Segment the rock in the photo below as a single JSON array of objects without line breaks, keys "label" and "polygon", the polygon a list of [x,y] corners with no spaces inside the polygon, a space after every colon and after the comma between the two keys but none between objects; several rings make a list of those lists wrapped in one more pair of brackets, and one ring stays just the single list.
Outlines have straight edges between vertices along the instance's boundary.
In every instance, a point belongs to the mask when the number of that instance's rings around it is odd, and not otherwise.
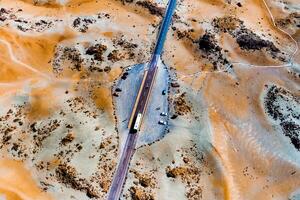
[{"label": "rock", "polygon": [[158,5],[149,1],[138,1],[136,4],[142,7],[143,7],[149,11],[152,15],[156,15],[157,16],[162,17],[164,13],[164,9],[159,7],[158,6]]},{"label": "rock", "polygon": [[107,46],[101,44],[97,44],[95,45],[90,47],[86,50],[86,54],[91,55],[93,55],[95,60],[99,61],[103,61],[103,55],[106,50],[107,50]]},{"label": "rock", "polygon": [[115,92],[116,91],[117,92],[121,92],[123,90],[120,88],[116,88]]},{"label": "rock", "polygon": [[147,194],[142,190],[135,187],[131,187],[129,190],[131,195],[132,200],[154,200],[154,198],[151,194]]},{"label": "rock", "polygon": [[68,133],[67,136],[66,136],[61,140],[61,144],[64,145],[65,145],[72,142],[74,139],[75,138],[73,134],[72,133]]},{"label": "rock", "polygon": [[176,82],[171,82],[171,87],[176,88],[180,87],[180,85]]}]

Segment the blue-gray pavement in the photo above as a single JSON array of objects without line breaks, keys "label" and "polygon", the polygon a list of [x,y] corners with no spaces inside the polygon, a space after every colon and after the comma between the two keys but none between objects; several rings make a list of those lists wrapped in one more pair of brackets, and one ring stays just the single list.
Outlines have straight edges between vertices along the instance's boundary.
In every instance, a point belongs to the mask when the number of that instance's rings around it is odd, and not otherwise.
[{"label": "blue-gray pavement", "polygon": [[[153,85],[152,91],[145,114],[140,131],[138,133],[138,139],[136,148],[140,147],[140,146],[152,143],[160,139],[165,135],[167,126],[159,124],[160,120],[167,122],[168,120],[168,116],[161,116],[161,113],[168,113],[169,108],[168,101],[168,88],[169,76],[168,71],[165,65],[160,61],[159,62],[158,69],[155,81]],[[117,93],[119,97],[114,97],[114,101],[117,120],[117,126],[120,136],[120,150],[124,147],[125,140],[128,133],[129,132],[128,125],[132,111],[143,77],[144,71],[148,64],[139,64],[131,67],[131,69],[127,71],[129,73],[125,80],[121,79],[117,82],[113,90],[114,91],[119,87],[122,91]],[[166,93],[164,96],[162,93],[164,89]]]}]

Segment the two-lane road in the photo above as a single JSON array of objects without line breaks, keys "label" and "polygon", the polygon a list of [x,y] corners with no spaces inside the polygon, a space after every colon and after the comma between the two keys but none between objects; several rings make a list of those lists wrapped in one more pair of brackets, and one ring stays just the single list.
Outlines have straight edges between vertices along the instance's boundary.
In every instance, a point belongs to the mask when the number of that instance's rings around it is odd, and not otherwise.
[{"label": "two-lane road", "polygon": [[145,114],[149,98],[151,94],[152,87],[155,80],[156,74],[158,68],[158,64],[163,48],[166,37],[172,18],[174,11],[176,7],[176,0],[170,0],[167,7],[166,12],[161,25],[155,48],[152,57],[144,74],[144,77],[137,96],[128,127],[129,131],[123,151],[119,162],[116,170],[114,176],[109,192],[107,200],[119,200],[126,177],[130,162],[131,158],[134,153],[136,144],[138,137],[138,132],[142,123],[143,117]]}]

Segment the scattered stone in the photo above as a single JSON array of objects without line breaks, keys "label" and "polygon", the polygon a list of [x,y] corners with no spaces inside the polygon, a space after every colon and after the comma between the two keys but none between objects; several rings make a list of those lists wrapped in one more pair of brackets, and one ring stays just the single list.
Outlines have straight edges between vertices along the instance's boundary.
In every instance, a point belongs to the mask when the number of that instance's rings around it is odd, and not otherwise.
[{"label": "scattered stone", "polygon": [[218,44],[215,37],[212,33],[208,32],[207,32],[201,37],[200,37],[198,41],[197,41],[199,49],[202,51],[203,55],[203,57],[209,59],[207,60],[211,61],[214,68],[213,69],[214,71],[220,69],[224,68],[229,65],[229,62],[225,56],[222,51],[222,49]]},{"label": "scattered stone", "polygon": [[190,160],[186,157],[183,158],[184,163],[188,163],[189,161]]},{"label": "scattered stone", "polygon": [[170,170],[172,169],[169,167],[167,167],[166,170],[166,176],[170,178],[176,178],[176,174],[174,170]]},{"label": "scattered stone", "polygon": [[300,25],[300,13],[298,12],[299,13],[295,12],[293,12],[288,15],[288,16],[283,18],[279,18],[275,19],[275,21],[276,25],[282,28],[298,27],[299,29]]},{"label": "scattered stone", "polygon": [[151,182],[151,178],[149,178],[142,176],[143,177],[139,177],[139,181],[140,185],[144,187],[148,187],[149,186]]},{"label": "scattered stone", "polygon": [[241,27],[244,26],[242,21],[240,19],[230,16],[226,16],[228,17],[215,18],[213,19],[212,24],[214,27],[216,31],[227,32],[233,35],[235,30],[236,30]]},{"label": "scattered stone", "polygon": [[171,119],[175,119],[179,116],[176,114],[175,114],[171,116]]},{"label": "scattered stone", "polygon": [[107,66],[104,68],[104,72],[109,73],[111,71],[111,67]]},{"label": "scattered stone", "polygon": [[249,50],[260,50],[263,48],[265,48],[272,51],[273,52],[279,52],[279,49],[271,42],[267,40],[262,39],[256,34],[252,31],[248,29],[242,29],[236,32],[236,38],[238,45],[242,48],[240,49]]},{"label": "scattered stone", "polygon": [[116,88],[116,92],[121,92],[123,90],[120,88]]},{"label": "scattered stone", "polygon": [[280,126],[282,130],[284,135],[290,139],[292,145],[300,152],[300,124],[298,123],[300,118],[300,99],[291,93],[287,90],[281,87],[275,85],[271,85],[268,89],[267,93],[264,99],[264,104],[266,113]]},{"label": "scattered stone", "polygon": [[129,189],[131,196],[132,200],[154,200],[154,197],[150,194],[145,193],[144,191],[136,187],[132,187]]},{"label": "scattered stone", "polygon": [[72,142],[74,139],[75,138],[73,134],[72,133],[68,133],[67,136],[66,136],[61,140],[61,144],[64,145],[65,145]]},{"label": "scattered stone", "polygon": [[115,92],[113,94],[114,97],[119,97],[119,94]]},{"label": "scattered stone", "polygon": [[100,61],[100,62],[103,61],[103,55],[107,49],[107,46],[106,46],[102,44],[95,44],[95,45],[90,47],[86,50],[86,54],[88,55],[92,55],[93,56],[95,60]]},{"label": "scattered stone", "polygon": [[136,5],[143,7],[149,11],[152,15],[156,15],[157,16],[162,17],[164,13],[164,8],[157,7],[159,6],[155,3],[153,3],[149,1],[139,1],[135,3],[137,4]]},{"label": "scattered stone", "polygon": [[180,87],[179,83],[175,82],[171,82],[171,87],[176,88]]},{"label": "scattered stone", "polygon": [[175,98],[174,101],[174,109],[176,114],[179,115],[184,115],[190,112],[191,112],[191,108],[186,101],[185,98],[186,93],[182,93],[182,94]]},{"label": "scattered stone", "polygon": [[216,31],[227,32],[233,37],[235,38],[238,44],[242,50],[249,51],[258,51],[264,49],[268,51],[271,55],[272,57],[277,59],[281,61],[285,61],[287,60],[286,56],[278,54],[281,53],[279,49],[275,46],[273,42],[266,40],[262,38],[251,30],[247,28],[241,20],[231,16],[227,16],[229,17],[215,18],[212,23],[212,24],[215,28]]},{"label": "scattered stone", "polygon": [[119,51],[120,50],[113,50],[110,54],[109,52],[108,58],[107,56],[108,60],[109,60],[113,62],[116,62],[122,59],[122,57]]},{"label": "scattered stone", "polygon": [[217,45],[215,39],[213,35],[207,32],[208,33],[206,33],[200,38],[198,42],[199,46],[199,50],[200,49],[206,52],[217,52],[221,50],[222,49],[218,46]]},{"label": "scattered stone", "polygon": [[81,17],[76,18],[73,22],[73,27],[79,29],[77,30],[83,33],[87,32],[88,29],[90,24],[92,24],[96,22],[96,20],[92,18],[79,18]]},{"label": "scattered stone", "polygon": [[83,179],[78,178],[78,175],[75,169],[75,168],[72,167],[65,164],[60,164],[55,171],[56,177],[60,182],[73,189],[81,191],[85,191],[87,196],[90,198],[99,198],[98,194],[96,193],[91,185],[87,184],[87,182]]}]

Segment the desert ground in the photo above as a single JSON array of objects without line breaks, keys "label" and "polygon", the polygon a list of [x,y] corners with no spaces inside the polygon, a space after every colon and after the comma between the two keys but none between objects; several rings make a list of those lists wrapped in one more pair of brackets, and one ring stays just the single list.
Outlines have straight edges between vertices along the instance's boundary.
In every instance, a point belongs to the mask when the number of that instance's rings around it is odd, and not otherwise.
[{"label": "desert ground", "polygon": [[[169,85],[166,104],[169,112],[167,128],[148,137],[144,136],[132,159],[121,200],[197,200],[201,199],[252,200],[300,200],[300,53],[298,49],[300,42],[300,5],[298,0],[179,0],[161,59],[167,73],[166,77]],[[126,79],[126,70],[131,66],[148,62],[150,58],[167,0],[0,0],[0,195],[0,199],[15,200],[71,200],[106,199],[122,147],[122,117],[119,110],[127,104],[119,100],[132,89],[127,84],[126,89],[115,91],[121,79]],[[147,124],[148,130],[145,134],[151,134],[151,124]]]}]

